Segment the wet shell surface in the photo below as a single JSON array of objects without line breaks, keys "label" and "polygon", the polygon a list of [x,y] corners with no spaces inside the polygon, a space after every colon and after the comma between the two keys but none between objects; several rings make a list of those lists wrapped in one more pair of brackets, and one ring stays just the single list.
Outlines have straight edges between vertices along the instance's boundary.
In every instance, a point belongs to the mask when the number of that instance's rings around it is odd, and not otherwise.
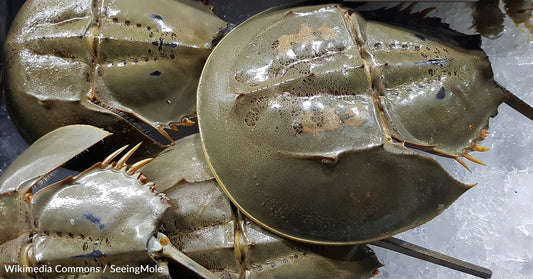
[{"label": "wet shell surface", "polygon": [[[148,158],[131,165],[124,163],[139,146],[133,147],[117,160],[113,160],[127,148],[121,148],[99,163],[73,177],[69,177],[36,190],[38,184],[44,181],[49,173],[82,150],[109,135],[104,130],[85,125],[72,125],[55,130],[41,138],[16,160],[0,179],[0,215],[8,217],[0,220],[0,278],[56,278],[60,277],[121,278],[188,278],[195,275],[200,278],[323,278],[329,276],[348,278],[368,278],[378,273],[378,268],[382,266],[371,249],[363,245],[336,247],[324,247],[294,242],[270,233],[243,216],[230,202],[218,186],[205,160],[198,134],[181,139],[155,159]],[[26,271],[13,271],[12,266],[24,266]],[[56,152],[59,145],[63,152]]]},{"label": "wet shell surface", "polygon": [[469,152],[483,150],[476,144],[485,137],[489,117],[493,116],[504,97],[503,91],[494,83],[488,59],[482,51],[469,49],[437,40],[417,32],[363,19],[358,14],[338,5],[323,5],[268,11],[252,18],[235,29],[215,48],[203,71],[198,91],[198,107],[200,130],[207,157],[217,179],[230,199],[250,218],[270,230],[286,237],[304,242],[328,244],[363,243],[387,237],[426,222],[440,213],[470,187],[455,180],[434,160],[422,154],[418,150],[453,158],[461,162],[462,157],[476,161]]},{"label": "wet shell surface", "polygon": [[[161,217],[169,205],[165,196],[156,192],[138,172],[139,167],[146,162],[131,167],[123,163],[133,151],[119,161],[111,162],[114,156],[90,168],[74,177],[70,177],[39,190],[33,194],[32,188],[49,173],[77,154],[110,134],[94,127],[83,125],[75,125],[57,129],[41,138],[21,155],[0,178],[0,215],[4,216],[0,225],[0,278],[40,278],[75,277],[90,273],[97,278],[131,278],[133,274],[114,274],[110,266],[149,265],[157,268],[155,272],[142,274],[143,278],[169,278],[169,271],[166,262],[155,260],[154,247],[162,247],[155,239]],[[32,268],[43,267],[27,273],[11,272],[6,267],[10,265],[18,265]],[[57,152],[58,146],[64,152]]]},{"label": "wet shell surface", "polygon": [[121,0],[106,1],[86,0],[67,1],[47,0],[32,0],[26,2],[15,19],[5,44],[4,50],[7,91],[7,103],[10,114],[24,138],[30,142],[59,127],[71,124],[88,124],[98,126],[115,134],[99,150],[104,156],[122,146],[124,142],[136,143],[142,141],[144,146],[133,156],[142,158],[151,156],[165,148],[160,143],[166,142],[157,130],[166,136],[165,129],[174,129],[181,125],[192,125],[190,118],[195,117],[195,94],[200,73],[215,41],[221,36],[227,25],[198,1],[186,0],[125,1]]},{"label": "wet shell surface", "polygon": [[143,168],[142,173],[153,180],[157,191],[164,192],[169,199],[170,206],[165,213],[161,221],[163,228],[173,244],[194,260],[221,278],[322,278],[330,277],[339,278],[369,278],[378,273],[377,268],[382,266],[371,250],[364,245],[351,245],[339,247],[328,247],[316,245],[308,245],[285,239],[262,228],[241,214],[231,203],[220,188],[210,170],[204,156],[199,135],[195,134],[179,140]]}]

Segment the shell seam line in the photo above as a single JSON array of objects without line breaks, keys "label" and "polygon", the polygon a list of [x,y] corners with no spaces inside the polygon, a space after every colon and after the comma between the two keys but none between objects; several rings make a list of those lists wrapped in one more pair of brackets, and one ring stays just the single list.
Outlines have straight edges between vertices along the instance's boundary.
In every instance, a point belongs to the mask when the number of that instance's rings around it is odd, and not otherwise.
[{"label": "shell seam line", "polygon": [[101,22],[103,3],[104,0],[93,0],[92,10],[93,14],[93,22],[86,32],[88,37],[87,41],[90,52],[93,56],[92,67],[92,77],[90,91],[88,94],[88,99],[92,101],[96,99],[95,91],[96,85],[96,78],[98,74],[98,65],[99,63],[98,58],[99,46]]},{"label": "shell seam line", "polygon": [[345,22],[353,40],[359,51],[361,60],[363,61],[363,65],[367,79],[373,92],[373,97],[376,113],[387,141],[392,141],[392,134],[386,120],[385,113],[379,98],[384,95],[384,88],[381,76],[380,75],[380,69],[371,53],[366,48],[366,43],[361,24],[357,20],[356,13],[345,12],[344,14]]},{"label": "shell seam line", "polygon": [[240,279],[247,279],[247,273],[250,269],[246,264],[250,255],[250,249],[244,249],[249,244],[244,227],[245,226],[243,214],[237,208],[232,206],[232,210],[234,211],[235,220],[236,220],[235,224],[234,233],[234,254],[240,265],[241,269]]}]

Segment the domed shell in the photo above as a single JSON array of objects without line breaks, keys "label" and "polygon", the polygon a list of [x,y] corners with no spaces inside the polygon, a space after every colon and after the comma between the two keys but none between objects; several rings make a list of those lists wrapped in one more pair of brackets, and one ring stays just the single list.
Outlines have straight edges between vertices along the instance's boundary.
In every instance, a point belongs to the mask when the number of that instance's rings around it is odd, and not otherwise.
[{"label": "domed shell", "polygon": [[468,155],[488,127],[488,118],[495,113],[504,96],[502,91],[493,81],[489,63],[483,51],[465,49],[434,40],[416,32],[365,20],[356,13],[336,4],[273,10],[257,15],[236,28],[219,43],[208,60],[201,76],[198,92],[199,125],[205,153],[215,175],[229,198],[250,218],[269,230],[292,239],[312,243],[331,244],[364,243],[388,237],[426,222],[439,214],[470,187],[455,180],[434,160],[405,146],[412,146],[434,153],[457,158]]},{"label": "domed shell", "polygon": [[18,14],[7,37],[4,49],[7,104],[11,115],[23,137],[30,142],[57,128],[71,124],[88,124],[107,129],[114,134],[99,148],[101,156],[112,152],[127,142],[132,143],[144,142],[135,158],[149,157],[162,151],[165,142],[156,129],[165,135],[164,129],[173,129],[177,126],[191,123],[186,120],[195,116],[195,96],[199,75],[213,45],[226,30],[227,24],[197,0],[156,0],[152,1],[132,0],[97,1],[89,0],[62,1],[54,0],[28,0]]}]

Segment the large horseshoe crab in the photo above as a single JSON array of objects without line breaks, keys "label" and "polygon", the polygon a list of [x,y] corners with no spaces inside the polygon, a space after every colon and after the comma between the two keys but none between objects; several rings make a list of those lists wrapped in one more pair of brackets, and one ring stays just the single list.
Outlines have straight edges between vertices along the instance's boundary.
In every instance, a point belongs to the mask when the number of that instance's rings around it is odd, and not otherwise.
[{"label": "large horseshoe crab", "polygon": [[[469,153],[488,150],[477,144],[487,136],[488,121],[503,101],[513,104],[519,100],[494,82],[490,65],[485,53],[461,43],[469,38],[445,41],[414,31],[366,20],[357,13],[338,5],[320,5],[272,10],[253,17],[237,27],[221,41],[208,59],[200,80],[198,95],[199,126],[207,158],[220,184],[230,199],[250,218],[269,230],[289,238],[305,242],[328,244],[363,243],[388,237],[426,222],[440,213],[473,185],[465,185],[452,178],[437,162],[413,149],[455,159],[468,169],[462,158],[481,163]],[[529,106],[525,115],[533,117]]]}]

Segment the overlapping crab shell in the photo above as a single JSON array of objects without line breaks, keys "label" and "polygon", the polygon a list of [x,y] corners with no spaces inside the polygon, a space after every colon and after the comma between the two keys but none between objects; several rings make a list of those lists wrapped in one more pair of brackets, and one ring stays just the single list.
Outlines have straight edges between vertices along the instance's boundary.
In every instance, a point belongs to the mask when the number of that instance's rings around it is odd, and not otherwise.
[{"label": "overlapping crab shell", "polygon": [[7,102],[11,117],[26,140],[32,142],[54,129],[71,124],[88,124],[107,129],[115,134],[106,140],[107,144],[99,147],[99,156],[110,153],[126,142],[145,142],[134,157],[139,158],[151,156],[165,148],[152,137],[158,136],[157,130],[166,135],[165,129],[175,129],[180,125],[192,125],[190,118],[195,117],[195,93],[200,72],[213,45],[228,25],[198,1],[188,0],[157,0],[153,1],[131,0],[78,0],[74,1],[32,0],[26,2],[18,14],[9,33],[4,49],[7,89]]},{"label": "overlapping crab shell", "polygon": [[[185,269],[203,278],[260,278],[295,277],[322,278],[326,276],[357,278],[370,278],[381,265],[371,250],[363,246],[327,247],[308,246],[286,240],[265,231],[236,212],[218,186],[203,157],[199,136],[195,135],[182,139],[154,160],[147,159],[130,166],[124,163],[136,148],[131,149],[119,161],[111,162],[124,148],[117,150],[106,159],[81,173],[40,189],[33,194],[32,188],[50,172],[81,151],[110,134],[94,127],[77,125],[57,129],[40,139],[18,158],[0,179],[0,214],[5,217],[0,224],[0,276],[10,278],[50,278],[77,276],[85,278],[130,278],[135,275],[144,278],[167,278],[184,275],[166,265],[167,261],[179,263]],[[116,268],[136,267],[151,266],[151,270],[138,274],[134,271],[116,272]],[[8,270],[8,266],[41,267],[36,271],[14,272]],[[143,165],[146,176],[156,178],[159,190],[169,195],[160,194],[139,170]],[[170,238],[158,232],[162,225]],[[179,248],[174,248],[168,239]],[[59,146],[63,152],[56,152]],[[314,273],[307,273],[312,268]]]},{"label": "overlapping crab shell", "polygon": [[268,11],[253,17],[236,28],[219,43],[209,58],[201,76],[197,97],[200,131],[208,160],[219,182],[229,197],[246,215],[266,228],[283,236],[305,242],[334,244],[363,243],[387,237],[424,223],[440,213],[470,187],[455,180],[434,160],[416,152],[411,147],[457,159],[463,157],[476,161],[468,152],[483,149],[476,144],[486,136],[488,121],[504,98],[504,92],[494,83],[488,59],[482,51],[466,49],[433,39],[417,32],[365,20],[356,13],[337,5],[322,5]]},{"label": "overlapping crab shell", "polygon": [[[158,232],[160,220],[168,206],[167,198],[150,187],[140,175],[138,169],[149,161],[142,161],[130,167],[124,163],[133,151],[129,152],[117,162],[110,162],[120,151],[76,176],[48,186],[32,194],[32,188],[52,171],[73,157],[110,134],[92,126],[79,125],[60,128],[44,136],[26,150],[6,171],[0,178],[0,213],[3,217],[0,221],[0,274],[2,278],[55,278],[63,276],[85,276],[92,278],[130,278],[135,275],[144,278],[169,278],[169,270],[166,262],[156,258],[163,257],[185,264],[198,274],[211,274],[207,270],[173,248],[166,237]],[[153,271],[136,274],[131,272],[117,273],[112,270],[113,265],[121,267],[139,267],[143,265],[151,267]],[[25,269],[21,272],[8,270],[8,266],[16,266],[42,269]]]},{"label": "overlapping crab shell", "polygon": [[171,207],[162,218],[162,224],[166,234],[174,245],[194,260],[220,277],[225,278],[321,278],[327,277],[342,278],[369,278],[376,274],[381,265],[372,252],[364,245],[333,247],[306,245],[280,237],[265,230],[245,217],[235,209],[218,185],[205,159],[199,135],[195,134],[179,140],[143,168],[142,173],[154,181],[157,191],[166,193]]}]

